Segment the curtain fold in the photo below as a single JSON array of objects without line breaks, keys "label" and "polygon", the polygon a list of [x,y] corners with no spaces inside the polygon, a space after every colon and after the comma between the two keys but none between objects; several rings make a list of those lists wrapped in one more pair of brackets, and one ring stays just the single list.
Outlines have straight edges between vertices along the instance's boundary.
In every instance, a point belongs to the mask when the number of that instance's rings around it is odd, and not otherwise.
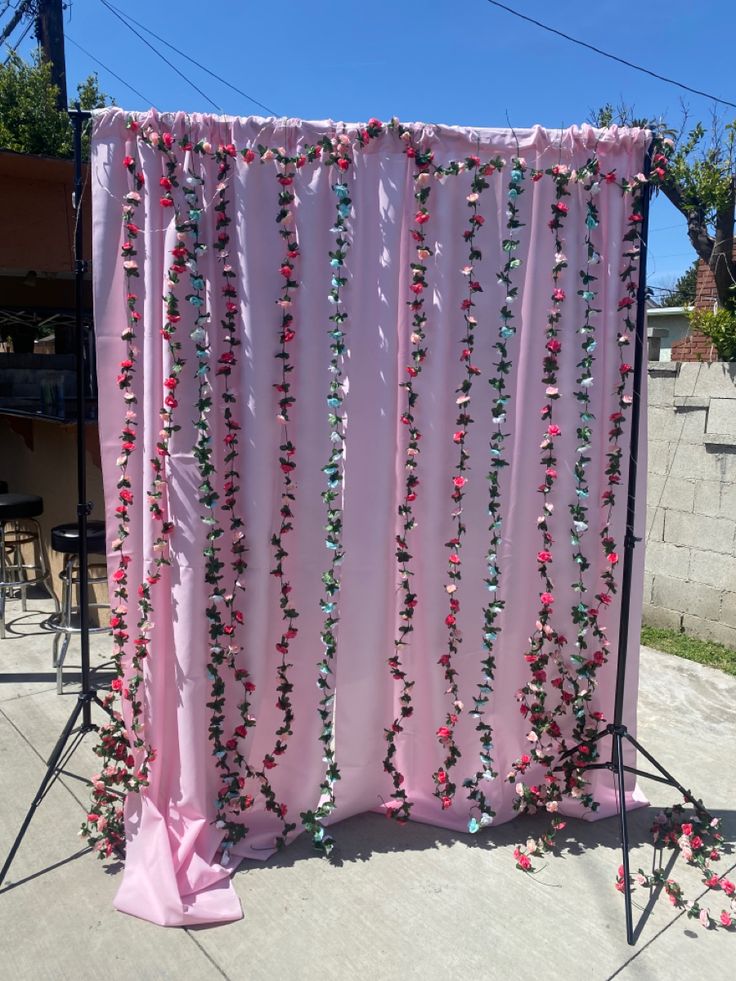
[{"label": "curtain fold", "polygon": [[[339,839],[338,821],[371,808],[465,832],[514,818],[523,787],[543,781],[542,754],[524,769],[534,717],[518,710],[544,688],[549,719],[561,727],[555,746],[612,715],[628,463],[632,300],[638,280],[636,193],[650,134],[637,129],[500,130],[129,113],[113,107],[95,114],[92,153],[94,295],[109,563],[123,693],[123,713],[150,784],[126,800],[127,858],[117,908],[165,925],[212,923],[242,915],[228,877],[241,858],[263,859],[302,830]],[[615,813],[616,801],[610,773],[594,771],[587,787],[597,810],[564,793],[558,811],[592,819]],[[642,553],[638,550],[632,596],[626,719],[635,730]],[[335,633],[330,671],[321,671],[326,624]],[[531,677],[535,652],[550,662],[544,677]],[[573,507],[583,503],[587,519],[573,532]],[[331,609],[327,575],[332,569],[339,581]],[[614,482],[608,472],[617,445],[622,452]],[[325,783],[332,752],[340,779]],[[567,691],[582,715],[561,708]],[[579,672],[598,649],[601,662]],[[628,804],[641,800],[632,780]]]}]

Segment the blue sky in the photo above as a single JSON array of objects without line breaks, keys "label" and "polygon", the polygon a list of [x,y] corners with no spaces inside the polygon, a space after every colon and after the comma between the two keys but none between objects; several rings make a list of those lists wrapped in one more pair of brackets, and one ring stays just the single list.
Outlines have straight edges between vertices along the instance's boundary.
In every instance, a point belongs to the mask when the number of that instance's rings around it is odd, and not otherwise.
[{"label": "blue sky", "polygon": [[[281,115],[311,119],[363,120],[371,116],[475,126],[528,126],[536,123],[557,127],[587,120],[592,109],[608,101],[634,104],[638,114],[663,116],[673,125],[680,125],[683,99],[693,119],[709,120],[714,104],[573,45],[480,0],[275,0],[221,0],[214,4],[183,0],[132,5],[119,0],[110,2]],[[645,5],[607,1],[588,6],[576,0],[509,0],[517,10],[654,71],[736,103],[733,45],[736,34],[736,5],[715,0],[651,0]],[[212,111],[214,106],[133,35],[97,0],[74,0],[66,18],[67,34],[163,110]],[[653,205],[649,280],[655,285],[669,285],[694,259],[682,218],[662,197]],[[152,43],[226,113],[244,115],[264,112],[152,39]],[[147,108],[147,104],[74,46],[67,42],[69,85],[97,70],[103,89],[125,108]],[[727,120],[736,117],[736,109],[725,109]]]}]

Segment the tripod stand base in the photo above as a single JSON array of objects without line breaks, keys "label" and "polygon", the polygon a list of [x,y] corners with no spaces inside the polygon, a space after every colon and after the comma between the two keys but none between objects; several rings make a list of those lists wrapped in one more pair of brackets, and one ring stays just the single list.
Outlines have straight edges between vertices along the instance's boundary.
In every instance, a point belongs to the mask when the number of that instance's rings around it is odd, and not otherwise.
[{"label": "tripod stand base", "polygon": [[[79,693],[74,708],[49,757],[46,771],[18,833],[13,843],[0,873],[0,885],[3,883],[37,809],[84,737],[89,732],[97,730],[97,726],[91,721],[91,705],[95,703],[106,711],[109,711],[98,698],[96,691],[92,690]],[[81,715],[82,721],[78,726]]]},{"label": "tripod stand base", "polygon": [[[686,789],[669,771],[630,734],[627,727],[620,723],[611,723],[591,740],[584,744],[589,746],[608,736],[613,738],[611,761],[590,763],[579,768],[585,771],[604,768],[615,774],[618,800],[618,809],[622,854],[623,888],[625,903],[625,914],[627,943],[632,946],[635,944],[630,874],[629,851],[628,814],[626,808],[625,785],[625,774],[629,773],[673,787],[701,814],[710,817],[702,802],[694,797],[691,791]],[[624,763],[624,740],[632,745],[658,772],[650,773]],[[568,758],[579,750],[581,744],[563,754],[563,759]]]}]

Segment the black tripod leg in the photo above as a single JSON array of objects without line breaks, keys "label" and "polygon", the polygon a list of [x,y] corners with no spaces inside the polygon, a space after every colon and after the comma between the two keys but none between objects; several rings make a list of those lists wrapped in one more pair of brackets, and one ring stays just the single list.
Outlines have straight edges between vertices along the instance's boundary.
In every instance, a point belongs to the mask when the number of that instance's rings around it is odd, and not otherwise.
[{"label": "black tripod leg", "polygon": [[0,874],[0,885],[2,884],[31,822],[36,810],[44,798],[47,788],[57,775],[57,765],[64,751],[66,745],[74,730],[85,703],[84,699],[80,697],[77,702],[48,760],[48,767],[21,827],[9,852]]},{"label": "black tripod leg", "polygon": [[631,884],[630,879],[628,823],[625,793],[625,772],[623,768],[623,737],[621,733],[615,733],[613,737],[613,764],[616,774],[618,790],[620,827],[621,838],[626,930],[627,941],[628,945],[634,945]]},{"label": "black tripod leg", "polygon": [[627,732],[625,737],[641,755],[645,757],[651,765],[655,767],[670,784],[682,794],[683,798],[704,814],[709,814],[700,801],[696,800],[690,791],[685,789],[637,740]]}]

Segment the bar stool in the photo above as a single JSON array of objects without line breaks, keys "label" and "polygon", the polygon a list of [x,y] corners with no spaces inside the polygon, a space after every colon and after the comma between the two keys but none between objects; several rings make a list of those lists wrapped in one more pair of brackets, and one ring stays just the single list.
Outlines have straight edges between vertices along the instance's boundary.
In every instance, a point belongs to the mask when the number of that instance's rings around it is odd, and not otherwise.
[{"label": "bar stool", "polygon": [[[56,632],[53,650],[53,665],[57,671],[57,694],[62,692],[62,671],[72,634],[81,633],[79,607],[73,604],[74,587],[79,583],[79,560],[80,542],[77,522],[54,526],[51,531],[51,548],[62,555],[63,568],[59,575],[62,583],[62,594],[61,611],[48,618],[47,627]],[[106,551],[105,526],[103,521],[89,520],[87,524],[87,556],[104,555]],[[88,580],[89,585],[106,582],[106,570],[103,575],[89,575]],[[111,632],[109,626],[89,627],[89,634]],[[109,603],[88,603],[89,609],[109,609]],[[87,563],[90,569],[105,568],[105,561]]]},{"label": "bar stool", "polygon": [[[39,496],[4,492],[0,494],[0,639],[5,639],[5,605],[7,596],[20,593],[23,613],[27,611],[27,586],[42,584],[54,602],[55,610],[59,611],[59,604],[53,591],[40,528],[36,518],[43,513],[43,499]],[[22,548],[28,545],[32,546],[31,562],[24,561]]]}]

